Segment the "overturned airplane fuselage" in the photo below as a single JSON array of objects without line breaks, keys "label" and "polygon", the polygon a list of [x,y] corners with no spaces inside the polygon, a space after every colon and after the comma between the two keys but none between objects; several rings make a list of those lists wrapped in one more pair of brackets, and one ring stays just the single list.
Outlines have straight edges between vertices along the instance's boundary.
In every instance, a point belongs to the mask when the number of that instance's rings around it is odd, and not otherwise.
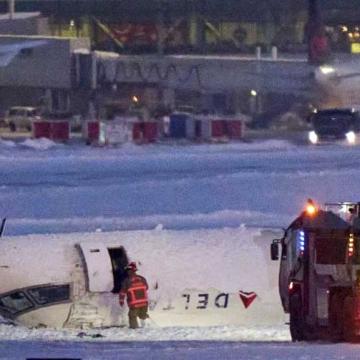
[{"label": "overturned airplane fuselage", "polygon": [[130,260],[139,263],[139,273],[147,278],[149,285],[149,313],[153,322],[160,326],[243,325],[268,325],[284,323],[285,320],[277,294],[278,270],[268,259],[267,248],[274,234],[265,234],[259,230],[236,229],[173,231],[142,231],[80,234],[38,235],[2,238],[0,244],[0,315],[10,318],[30,327],[79,328],[127,326],[127,309],[119,308],[118,293],[124,278],[124,267]]}]

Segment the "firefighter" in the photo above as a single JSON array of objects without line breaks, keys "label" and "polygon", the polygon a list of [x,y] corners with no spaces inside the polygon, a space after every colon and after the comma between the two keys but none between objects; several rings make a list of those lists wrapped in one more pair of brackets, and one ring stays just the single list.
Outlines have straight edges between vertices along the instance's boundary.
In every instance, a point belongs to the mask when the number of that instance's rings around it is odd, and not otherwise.
[{"label": "firefighter", "polygon": [[136,274],[137,267],[135,262],[132,262],[125,267],[125,269],[129,275],[124,281],[119,294],[119,303],[122,308],[124,305],[125,297],[127,297],[127,302],[129,309],[129,326],[132,330],[138,328],[138,323],[137,318],[144,320],[148,318],[149,316],[147,312],[148,310],[148,294],[147,296],[148,285],[146,279],[140,275]]}]

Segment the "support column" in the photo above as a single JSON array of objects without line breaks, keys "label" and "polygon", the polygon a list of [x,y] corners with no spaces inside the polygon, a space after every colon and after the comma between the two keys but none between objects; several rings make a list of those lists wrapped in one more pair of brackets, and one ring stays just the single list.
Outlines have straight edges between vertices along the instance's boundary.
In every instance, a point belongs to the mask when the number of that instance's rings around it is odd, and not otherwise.
[{"label": "support column", "polygon": [[158,0],[157,7],[157,31],[158,35],[157,42],[157,54],[160,56],[164,55],[164,23],[165,23],[164,19],[164,15],[166,4],[163,0]]},{"label": "support column", "polygon": [[325,31],[325,27],[322,18],[319,2],[318,0],[308,0],[308,22],[306,26],[305,33],[305,37],[308,43],[308,62],[315,65],[319,65],[325,62],[328,58],[330,51],[328,40]]},{"label": "support column", "polygon": [[175,90],[171,88],[164,88],[162,92],[162,102],[165,107],[171,109],[175,109]]},{"label": "support column", "polygon": [[12,19],[14,18],[15,10],[15,0],[8,0],[8,4],[9,18]]},{"label": "support column", "polygon": [[194,8],[190,20],[190,41],[192,46],[197,50],[202,51],[204,48],[206,40],[205,35],[205,28],[204,23],[200,16],[201,11],[199,15],[199,9]]}]

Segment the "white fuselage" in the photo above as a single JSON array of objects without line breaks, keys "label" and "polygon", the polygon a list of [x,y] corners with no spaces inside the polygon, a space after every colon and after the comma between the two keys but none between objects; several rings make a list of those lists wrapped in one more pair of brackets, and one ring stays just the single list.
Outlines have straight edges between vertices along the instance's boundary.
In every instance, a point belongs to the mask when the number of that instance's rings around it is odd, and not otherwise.
[{"label": "white fuselage", "polygon": [[48,235],[37,235],[2,238],[0,242],[0,309],[2,316],[7,311],[13,311],[12,317],[28,326],[71,327],[81,328],[90,327],[127,326],[127,308],[121,309],[118,303],[118,294],[114,291],[114,259],[111,252],[129,255],[129,261],[137,261],[140,274],[147,278],[149,285],[149,311],[152,321],[161,326],[238,325],[259,325],[282,324],[285,320],[278,296],[277,280],[278,266],[268,260],[267,247],[274,234],[262,232],[258,229],[239,229],[172,231],[145,231]]},{"label": "white fuselage", "polygon": [[326,97],[321,105],[322,108],[341,107],[351,107],[357,110],[360,110],[360,59],[358,55],[352,55],[354,56],[341,57],[337,58],[331,63],[321,66],[316,70],[315,75],[316,80],[319,85],[326,93]]}]

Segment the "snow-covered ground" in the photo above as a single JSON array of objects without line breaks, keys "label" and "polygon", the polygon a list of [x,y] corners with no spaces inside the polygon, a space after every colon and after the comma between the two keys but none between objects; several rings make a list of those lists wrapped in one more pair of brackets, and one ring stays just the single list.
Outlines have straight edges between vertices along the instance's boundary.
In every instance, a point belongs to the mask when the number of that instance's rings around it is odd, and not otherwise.
[{"label": "snow-covered ground", "polygon": [[[263,142],[180,146],[159,145],[141,146],[128,145],[121,148],[97,148],[80,145],[58,145],[46,140],[18,142],[0,140],[0,215],[8,218],[4,235],[16,235],[81,232],[112,231],[148,230],[151,238],[156,238],[155,234],[171,230],[178,241],[188,231],[208,231],[210,239],[214,233],[224,237],[223,250],[229,231],[243,231],[247,228],[277,228],[286,226],[300,210],[309,196],[320,202],[348,200],[357,201],[360,173],[360,148],[335,145],[314,147],[298,146],[286,141],[272,140]],[[88,340],[104,343],[104,341],[138,341],[114,346],[123,349],[125,358],[143,358],[150,350],[154,358],[197,358],[290,359],[353,359],[359,347],[352,345],[294,345],[281,342],[289,340],[288,329],[285,325],[248,327],[229,325],[213,327],[150,327],[134,332],[122,328],[102,330],[101,337],[95,337],[98,331],[88,331],[80,338],[78,332],[37,329],[33,330],[7,325],[0,325],[0,346],[0,358],[21,358],[22,354],[17,343],[8,340],[30,339],[23,343],[29,357],[45,353],[42,341],[67,340],[71,343],[54,343],[62,357],[81,353],[81,358],[118,358],[113,353],[94,355],[94,348],[83,341]],[[196,252],[199,245],[185,240],[186,246]],[[202,340],[202,342],[177,344],[178,340]],[[209,260],[205,257],[201,260],[205,268],[209,266]],[[226,341],[244,341],[247,343],[227,343]],[[131,351],[135,348],[136,357],[131,357]],[[96,349],[101,353],[103,344]],[[247,341],[262,341],[255,344]]]},{"label": "snow-covered ground", "polygon": [[28,140],[18,144],[11,141],[0,141],[0,182],[1,192],[0,215],[9,217],[7,234],[47,233],[80,231],[113,230],[152,229],[160,224],[167,229],[211,228],[236,227],[242,224],[249,226],[284,226],[302,207],[309,195],[321,202],[356,198],[357,194],[360,149],[340,146],[300,147],[284,141],[275,140],[248,144],[239,143],[227,144],[177,146],[158,145],[142,146],[129,145],[118,149],[57,145],[48,140]]},{"label": "snow-covered ground", "polygon": [[52,343],[50,347],[48,342],[8,342],[1,349],[7,355],[1,359],[11,360],[30,359],[76,359],[97,360],[102,359],[113,360],[124,359],[139,360],[148,359],[152,360],[165,359],[185,360],[189,359],[226,360],[230,359],[235,360],[266,360],[270,359],[283,360],[299,359],[304,360],[359,360],[359,347],[348,344],[309,344],[303,343],[295,344],[280,342],[245,342],[185,341],[159,341],[153,342],[145,341],[117,343],[111,342],[78,342],[70,344],[62,341]]}]

